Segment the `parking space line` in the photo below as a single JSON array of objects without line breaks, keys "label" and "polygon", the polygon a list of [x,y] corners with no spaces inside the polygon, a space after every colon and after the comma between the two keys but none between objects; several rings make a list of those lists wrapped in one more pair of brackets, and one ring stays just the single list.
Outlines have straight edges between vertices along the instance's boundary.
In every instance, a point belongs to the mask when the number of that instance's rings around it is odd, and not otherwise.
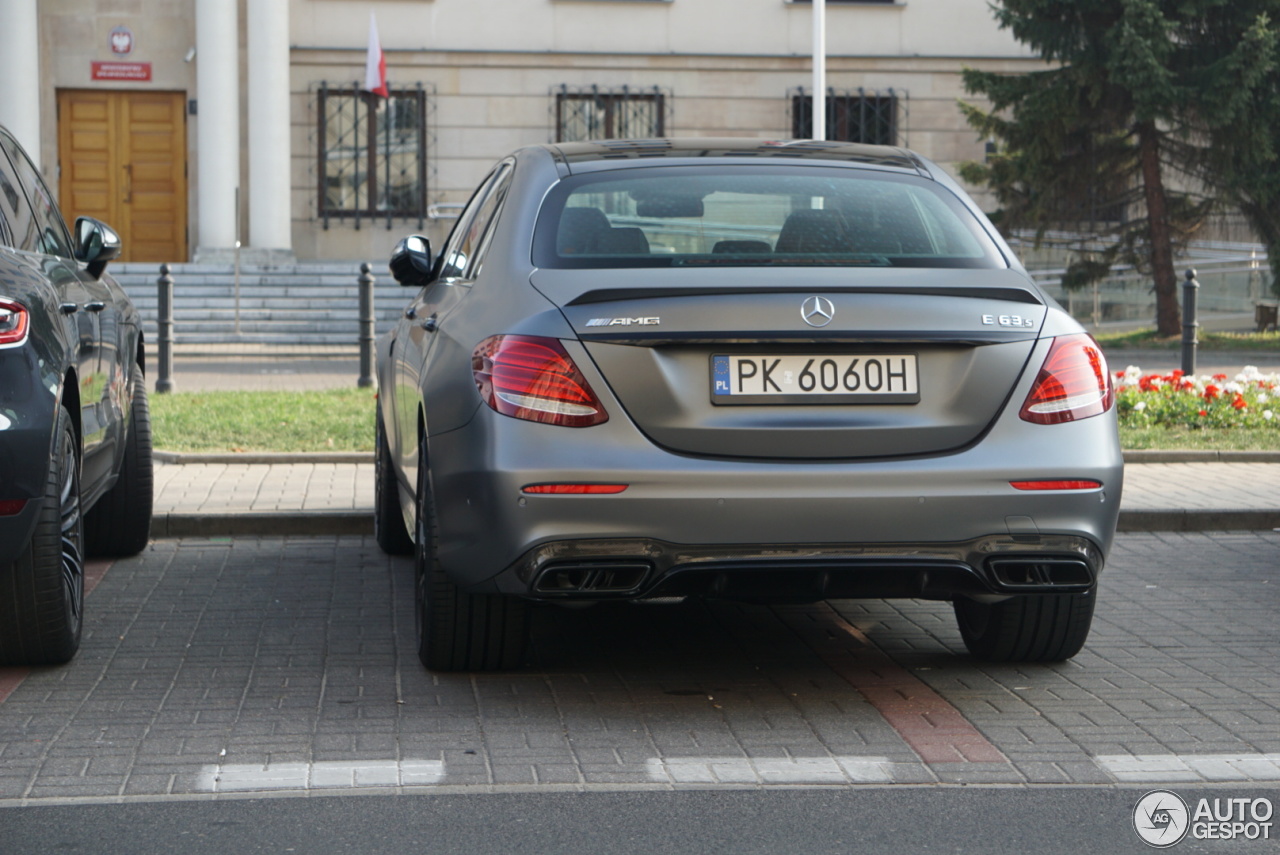
[{"label": "parking space line", "polygon": [[892,772],[893,764],[885,757],[842,756],[807,758],[753,758],[719,757],[656,758],[646,761],[646,773],[652,782],[678,784],[828,784],[891,783],[896,779]]},{"label": "parking space line", "polygon": [[1280,754],[1130,755],[1101,755],[1094,758],[1097,765],[1123,783],[1132,782],[1275,782],[1280,781]]},{"label": "parking space line", "polygon": [[[30,669],[23,667],[0,667],[0,704],[4,703],[7,699],[22,683],[30,673]],[[93,591],[106,575],[113,562],[109,560],[91,560],[85,562],[84,571],[85,580],[84,587],[84,593],[86,597]]]},{"label": "parking space line", "polygon": [[411,760],[387,761],[321,761],[309,763],[297,762],[270,764],[228,764],[204,766],[200,774],[198,789],[210,792],[334,789],[422,786],[441,783],[445,774],[444,761]]},{"label": "parking space line", "polygon": [[833,671],[843,678],[873,706],[926,764],[953,763],[1009,763],[1008,758],[964,717],[958,709],[876,647],[862,632],[845,620],[826,603],[798,607],[779,607],[774,610]]}]

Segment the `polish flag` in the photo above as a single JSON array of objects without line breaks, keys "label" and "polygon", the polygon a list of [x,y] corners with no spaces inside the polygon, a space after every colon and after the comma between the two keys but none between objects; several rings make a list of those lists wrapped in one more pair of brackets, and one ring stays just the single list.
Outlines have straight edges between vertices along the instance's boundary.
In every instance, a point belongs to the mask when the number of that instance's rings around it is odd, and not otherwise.
[{"label": "polish flag", "polygon": [[386,60],[381,47],[375,17],[371,11],[370,19],[368,47],[365,77],[365,90],[385,98],[389,96],[387,85]]}]

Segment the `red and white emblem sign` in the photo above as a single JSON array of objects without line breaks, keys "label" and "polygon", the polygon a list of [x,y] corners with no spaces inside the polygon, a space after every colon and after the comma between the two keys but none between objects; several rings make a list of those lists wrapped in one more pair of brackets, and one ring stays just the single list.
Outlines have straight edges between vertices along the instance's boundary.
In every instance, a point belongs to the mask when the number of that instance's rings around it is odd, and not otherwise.
[{"label": "red and white emblem sign", "polygon": [[132,51],[134,44],[134,36],[130,29],[124,26],[117,26],[110,31],[109,38],[109,45],[114,55],[128,55]]}]

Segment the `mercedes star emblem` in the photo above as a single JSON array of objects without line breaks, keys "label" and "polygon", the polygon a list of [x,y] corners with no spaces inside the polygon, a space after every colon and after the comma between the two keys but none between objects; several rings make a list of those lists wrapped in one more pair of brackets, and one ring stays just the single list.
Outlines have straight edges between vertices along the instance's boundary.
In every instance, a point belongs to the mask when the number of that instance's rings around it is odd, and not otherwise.
[{"label": "mercedes star emblem", "polygon": [[824,327],[832,321],[834,314],[834,306],[830,300],[820,296],[812,296],[803,302],[801,311],[802,319],[812,327]]}]

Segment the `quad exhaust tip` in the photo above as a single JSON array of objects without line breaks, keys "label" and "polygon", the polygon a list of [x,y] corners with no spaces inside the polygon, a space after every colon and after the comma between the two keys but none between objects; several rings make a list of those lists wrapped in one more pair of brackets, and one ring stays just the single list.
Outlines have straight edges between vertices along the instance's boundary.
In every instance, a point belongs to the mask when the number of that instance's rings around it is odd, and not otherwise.
[{"label": "quad exhaust tip", "polygon": [[652,566],[647,562],[582,562],[556,564],[543,568],[533,586],[534,593],[544,595],[595,595],[606,594],[619,595],[637,592],[649,576]]},{"label": "quad exhaust tip", "polygon": [[1085,590],[1095,582],[1093,571],[1087,561],[1075,558],[994,558],[988,560],[988,568],[996,584],[1001,588],[1025,591],[1050,591]]}]

